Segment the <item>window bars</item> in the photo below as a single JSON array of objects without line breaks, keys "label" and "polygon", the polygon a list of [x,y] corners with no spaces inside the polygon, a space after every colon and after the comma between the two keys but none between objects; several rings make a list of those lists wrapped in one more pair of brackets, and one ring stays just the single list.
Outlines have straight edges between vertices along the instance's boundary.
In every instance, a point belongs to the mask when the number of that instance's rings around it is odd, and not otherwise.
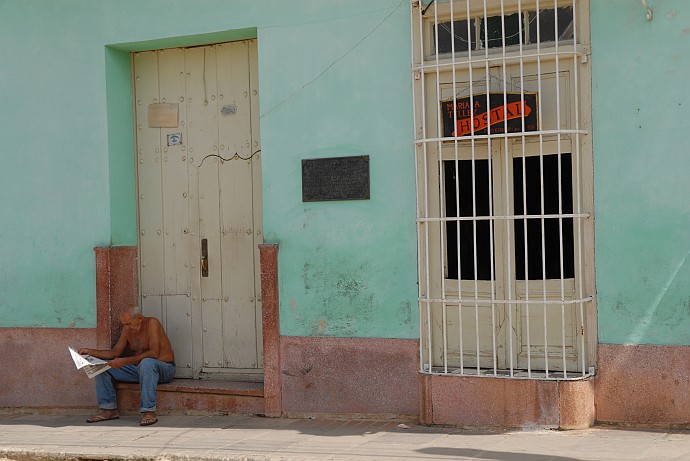
[{"label": "window bars", "polygon": [[412,1],[412,34],[417,192],[417,215],[420,329],[420,370],[425,373],[544,379],[579,379],[594,373],[596,335],[593,262],[593,209],[590,106],[588,2],[581,0],[461,0],[446,2]]}]

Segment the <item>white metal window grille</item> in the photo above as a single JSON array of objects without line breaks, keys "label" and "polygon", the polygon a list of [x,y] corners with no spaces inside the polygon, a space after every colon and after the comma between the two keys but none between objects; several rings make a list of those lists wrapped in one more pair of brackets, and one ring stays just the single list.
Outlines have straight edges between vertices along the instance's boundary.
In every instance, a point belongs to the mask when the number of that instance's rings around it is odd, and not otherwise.
[{"label": "white metal window grille", "polygon": [[579,379],[594,373],[596,337],[593,261],[593,208],[591,138],[591,98],[589,56],[589,3],[584,0],[477,0],[440,1],[411,1],[417,192],[417,215],[420,328],[420,370],[425,373],[547,379]]}]

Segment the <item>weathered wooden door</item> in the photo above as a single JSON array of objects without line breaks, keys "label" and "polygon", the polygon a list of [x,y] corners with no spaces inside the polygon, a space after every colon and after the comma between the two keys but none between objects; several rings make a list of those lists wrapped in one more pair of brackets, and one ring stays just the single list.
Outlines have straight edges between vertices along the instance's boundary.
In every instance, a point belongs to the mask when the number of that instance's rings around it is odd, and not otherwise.
[{"label": "weathered wooden door", "polygon": [[134,53],[138,183],[141,304],[145,314],[158,317],[164,324],[173,344],[179,377],[225,377],[260,378],[262,370],[261,308],[258,245],[262,240],[261,176],[259,135],[257,55],[255,41],[241,41],[201,47],[172,49]]}]

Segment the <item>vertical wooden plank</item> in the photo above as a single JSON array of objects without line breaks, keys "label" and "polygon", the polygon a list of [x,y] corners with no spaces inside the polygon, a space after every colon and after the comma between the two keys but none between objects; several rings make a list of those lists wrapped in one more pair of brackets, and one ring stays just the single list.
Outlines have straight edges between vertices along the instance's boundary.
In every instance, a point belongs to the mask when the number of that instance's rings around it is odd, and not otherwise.
[{"label": "vertical wooden plank", "polygon": [[223,43],[217,47],[218,92],[222,102],[219,124],[219,136],[221,152],[229,152],[223,157],[230,158],[236,154],[245,159],[237,158],[222,162],[220,169],[222,249],[223,332],[224,366],[232,368],[257,368],[254,260],[254,226],[252,214],[253,200],[251,146],[251,115],[249,75],[248,42]]},{"label": "vertical wooden plank", "polygon": [[157,51],[137,53],[134,55],[137,161],[139,212],[140,270],[141,278],[141,293],[148,295],[160,295],[164,293],[163,227],[160,128],[148,128],[148,105],[159,102]]},{"label": "vertical wooden plank", "polygon": [[164,296],[165,304],[164,308],[167,313],[166,331],[173,347],[176,364],[176,377],[181,378],[189,378],[193,376],[193,370],[191,366],[192,358],[191,325],[191,298],[185,295]]},{"label": "vertical wooden plank", "polygon": [[[168,49],[159,52],[159,93],[161,102],[179,104],[178,127],[161,129],[160,138],[162,149],[162,179],[164,228],[165,298],[163,304],[166,320],[166,327],[178,362],[177,377],[190,377],[194,373],[191,367],[192,357],[191,301],[189,282],[189,209],[188,166],[186,152],[186,135],[184,121],[186,117],[185,92],[185,58],[183,49]],[[170,135],[180,135],[182,142],[178,144],[167,141]]]},{"label": "vertical wooden plank", "polygon": [[[184,50],[179,48],[159,51],[159,92],[161,103],[179,104],[178,126],[173,128],[161,128],[160,133],[160,141],[162,148],[162,164],[163,216],[164,220],[163,233],[165,252],[165,294],[170,295],[185,294],[189,292],[189,264],[188,243],[189,235],[188,222],[189,218],[188,201],[188,164],[186,158],[186,133],[183,124],[186,113],[184,101],[185,89],[185,77]],[[178,134],[182,140],[180,144],[175,144]],[[170,136],[172,145],[168,145]]]},{"label": "vertical wooden plank", "polygon": [[199,250],[194,268],[197,275],[200,258],[200,239],[208,239],[208,251],[209,276],[200,278],[201,311],[200,316],[202,335],[203,358],[202,362],[204,366],[217,366],[218,362],[223,363],[221,335],[216,336],[215,329],[222,324],[222,312],[219,307],[222,293],[221,288],[220,229],[219,208],[220,194],[218,176],[218,158],[210,156],[218,153],[218,120],[215,46],[186,49],[186,70],[188,161],[191,170],[197,170],[193,182],[196,187],[196,197],[191,201],[198,208],[199,232],[194,248]]},{"label": "vertical wooden plank", "polygon": [[[202,335],[203,349],[203,368],[223,368],[224,360],[222,345],[223,325],[222,319],[223,315],[222,310],[222,302],[218,299],[208,299],[202,300],[201,306],[203,321]],[[219,319],[214,321],[211,319]]]},{"label": "vertical wooden plank", "polygon": [[190,104],[188,99],[195,91],[191,86],[192,73],[188,70],[192,66],[188,62],[190,58],[188,52],[184,50],[185,65],[184,114],[180,119],[180,125],[184,127],[183,150],[186,154],[188,168],[189,228],[189,237],[187,241],[187,250],[189,261],[189,279],[191,306],[192,352],[191,364],[193,371],[193,377],[197,378],[203,367],[203,321],[201,301],[202,297],[201,290],[200,256],[201,252],[200,243],[199,179],[199,171],[195,163],[192,163],[193,154],[189,128],[193,113],[188,110]]},{"label": "vertical wooden plank", "polygon": [[144,316],[157,318],[165,326],[165,317],[163,314],[162,301],[163,297],[158,295],[149,295],[143,296],[142,294],[141,305],[142,313]]},{"label": "vertical wooden plank", "polygon": [[252,180],[253,192],[252,196],[254,232],[254,262],[255,296],[256,302],[255,307],[257,338],[257,368],[263,368],[263,343],[262,312],[263,302],[261,294],[261,276],[259,244],[263,243],[263,221],[261,156],[260,121],[259,88],[257,40],[250,40],[249,45],[250,98],[251,108],[251,117],[252,159]]}]

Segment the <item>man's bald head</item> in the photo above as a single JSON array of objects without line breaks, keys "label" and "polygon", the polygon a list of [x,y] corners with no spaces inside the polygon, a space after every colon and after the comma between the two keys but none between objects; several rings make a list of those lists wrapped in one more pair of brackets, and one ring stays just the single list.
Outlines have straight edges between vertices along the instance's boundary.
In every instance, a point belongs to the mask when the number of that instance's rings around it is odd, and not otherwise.
[{"label": "man's bald head", "polygon": [[143,316],[139,307],[137,306],[129,306],[122,311],[120,315],[120,319],[121,323],[125,324],[129,324],[133,320],[137,320]]}]

